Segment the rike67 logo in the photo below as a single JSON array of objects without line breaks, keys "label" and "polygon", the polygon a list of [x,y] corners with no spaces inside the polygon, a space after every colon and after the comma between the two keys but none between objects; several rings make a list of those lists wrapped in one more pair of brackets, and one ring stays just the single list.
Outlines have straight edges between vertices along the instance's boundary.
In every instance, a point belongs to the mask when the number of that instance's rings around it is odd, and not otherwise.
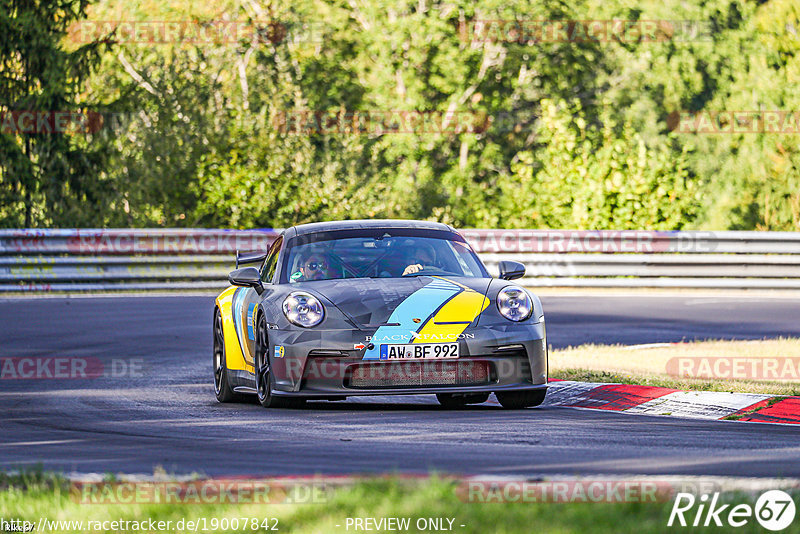
[{"label": "rike67 logo", "polygon": [[719,526],[741,527],[748,524],[753,518],[764,528],[771,531],[780,531],[792,524],[796,514],[796,506],[791,496],[782,490],[770,490],[760,495],[754,506],[747,504],[720,504],[720,493],[715,493],[711,496],[704,494],[697,498],[691,493],[677,493],[667,525],[694,526]]}]

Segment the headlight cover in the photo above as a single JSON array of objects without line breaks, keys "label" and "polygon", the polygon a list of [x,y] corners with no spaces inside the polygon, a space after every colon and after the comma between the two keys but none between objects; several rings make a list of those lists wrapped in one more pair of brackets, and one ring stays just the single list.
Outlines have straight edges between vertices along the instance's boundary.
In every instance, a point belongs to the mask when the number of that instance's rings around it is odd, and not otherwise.
[{"label": "headlight cover", "polygon": [[303,292],[292,292],[284,301],[282,307],[284,313],[288,320],[294,324],[308,328],[315,326],[321,322],[324,317],[324,309],[320,301],[311,294]]},{"label": "headlight cover", "polygon": [[522,288],[514,286],[507,286],[498,292],[497,301],[497,306],[501,315],[512,321],[519,322],[528,318],[531,314],[533,306],[530,296]]}]

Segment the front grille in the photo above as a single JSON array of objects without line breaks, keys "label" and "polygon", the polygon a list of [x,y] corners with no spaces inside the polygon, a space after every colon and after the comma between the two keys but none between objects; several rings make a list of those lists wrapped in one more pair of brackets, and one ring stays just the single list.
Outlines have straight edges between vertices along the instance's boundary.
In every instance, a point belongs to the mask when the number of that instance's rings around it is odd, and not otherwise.
[{"label": "front grille", "polygon": [[428,386],[470,386],[490,384],[496,381],[494,370],[491,362],[485,361],[464,359],[455,361],[419,361],[380,363],[366,363],[349,366],[344,379],[344,386],[351,389],[395,388]]}]

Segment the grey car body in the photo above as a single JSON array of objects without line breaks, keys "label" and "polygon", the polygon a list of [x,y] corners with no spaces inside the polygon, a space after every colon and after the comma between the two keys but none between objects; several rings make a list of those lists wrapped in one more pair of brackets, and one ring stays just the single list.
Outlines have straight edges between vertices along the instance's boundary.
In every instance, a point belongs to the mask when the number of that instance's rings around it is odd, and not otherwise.
[{"label": "grey car body", "polygon": [[[434,393],[444,405],[454,406],[485,401],[492,391],[504,406],[518,408],[539,404],[544,398],[548,379],[546,332],[540,299],[526,292],[532,309],[524,320],[510,320],[501,314],[496,302],[501,290],[520,287],[506,279],[492,278],[461,235],[449,225],[431,222],[386,220],[371,220],[305,224],[286,229],[265,253],[240,254],[236,262],[256,264],[230,273],[230,282],[236,286],[230,311],[247,369],[225,369],[219,370],[217,352],[232,344],[215,338],[215,386],[219,400],[230,400],[242,394],[256,393],[264,406],[292,405],[308,399],[340,399],[357,395],[417,394]],[[375,246],[386,247],[385,251],[369,251],[379,258],[375,266],[368,266],[375,276],[349,276],[349,271],[334,279],[302,280],[289,263],[290,251],[304,242],[334,243],[339,237],[377,241]],[[410,276],[379,276],[381,258],[391,257],[393,241],[416,239],[448,241],[476,261],[469,277],[423,271]],[[324,319],[312,327],[302,327],[289,320],[283,306],[288,296],[300,293],[315,297],[324,309]],[[422,344],[439,351],[438,343],[449,344],[458,357],[386,359],[396,345]],[[525,267],[508,261],[506,278],[521,276]],[[406,350],[430,350],[412,346]],[[215,325],[221,311],[215,310]]]}]

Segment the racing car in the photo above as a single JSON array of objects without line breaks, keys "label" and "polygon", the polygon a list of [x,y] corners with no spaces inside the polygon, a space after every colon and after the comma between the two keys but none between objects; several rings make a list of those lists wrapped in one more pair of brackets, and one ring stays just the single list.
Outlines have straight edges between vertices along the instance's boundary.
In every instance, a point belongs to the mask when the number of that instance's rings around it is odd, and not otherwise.
[{"label": "racing car", "polygon": [[237,252],[236,269],[229,274],[230,287],[217,296],[213,314],[213,373],[216,398],[221,402],[241,401],[253,394],[264,407],[301,407],[306,400],[342,400],[350,396],[434,394],[444,407],[457,408],[486,401],[493,392],[503,408],[516,409],[539,405],[545,398],[548,380],[547,347],[543,309],[540,299],[512,281],[525,275],[525,266],[513,261],[499,261],[499,278],[493,279],[470,245],[452,226],[435,222],[388,220],[355,220],[304,224],[285,229],[265,251]]}]

